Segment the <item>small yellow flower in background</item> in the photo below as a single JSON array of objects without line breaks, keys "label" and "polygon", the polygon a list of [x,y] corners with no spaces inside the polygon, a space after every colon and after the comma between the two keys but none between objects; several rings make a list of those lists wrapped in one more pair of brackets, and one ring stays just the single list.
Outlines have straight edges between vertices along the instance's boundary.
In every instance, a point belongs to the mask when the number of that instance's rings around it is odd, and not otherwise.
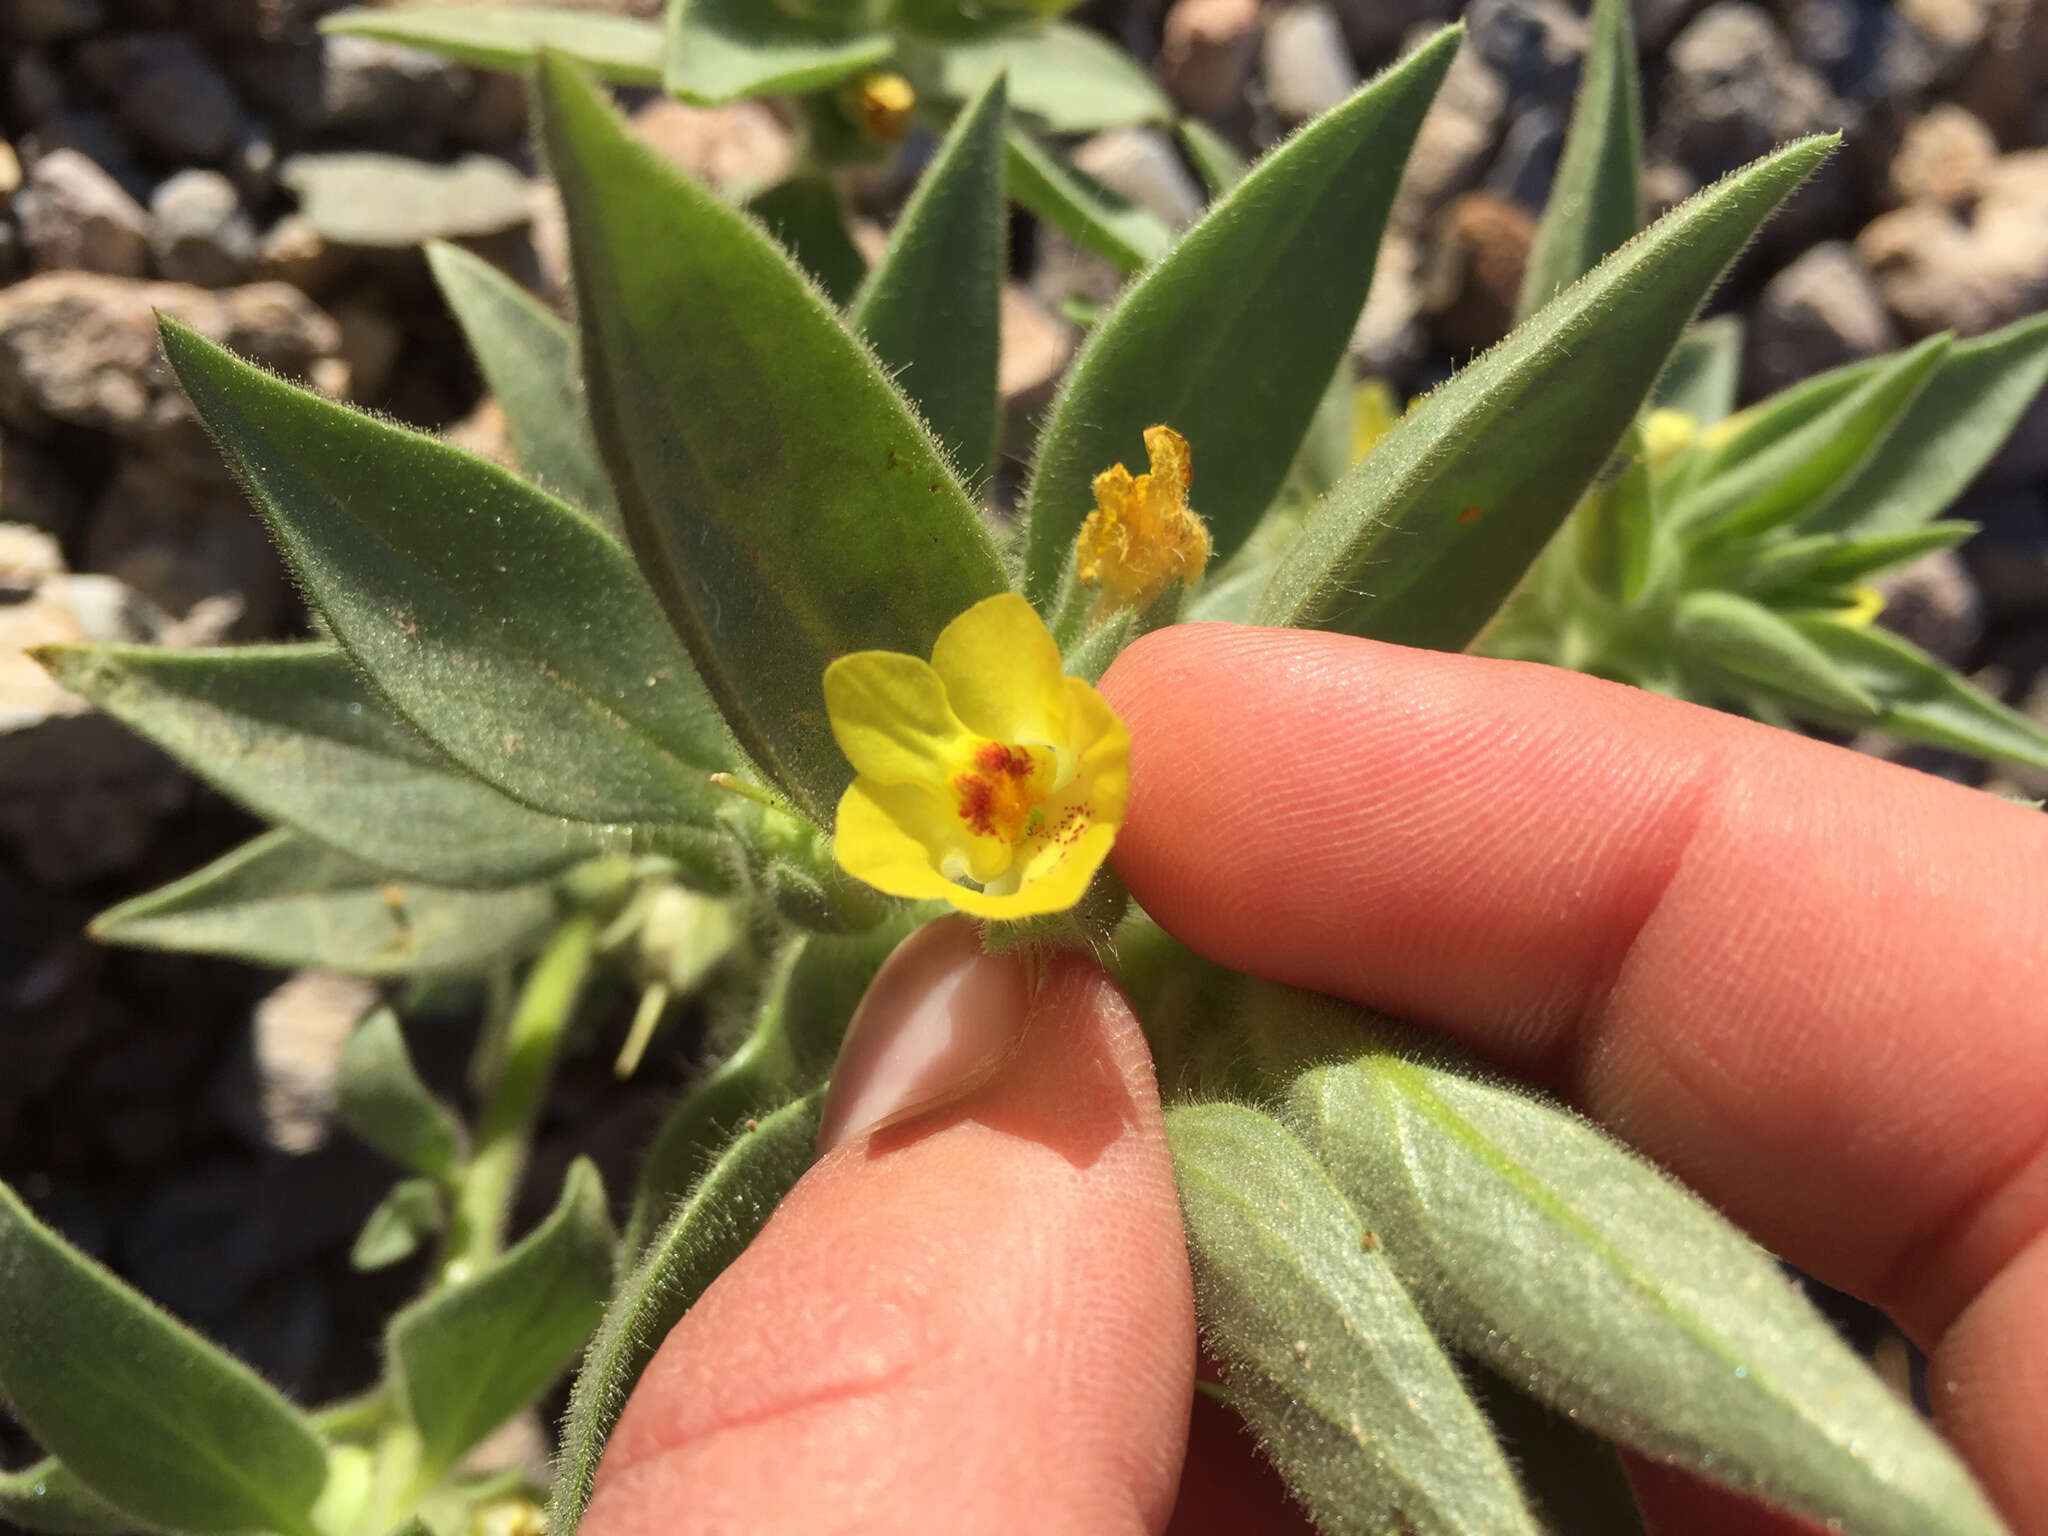
[{"label": "small yellow flower in background", "polygon": [[1191,586],[1203,573],[1211,548],[1205,524],[1188,506],[1192,455],[1185,439],[1168,427],[1158,424],[1143,433],[1151,471],[1134,477],[1121,462],[1094,478],[1097,507],[1085,520],[1075,544],[1080,582],[1099,591],[1098,609],[1147,606],[1177,580]]},{"label": "small yellow flower in background", "polygon": [[1886,608],[1886,599],[1883,593],[1871,586],[1859,586],[1850,590],[1846,595],[1849,600],[1847,607],[1834,615],[1836,622],[1853,627],[1868,627]]},{"label": "small yellow flower in background", "polygon": [[833,852],[845,872],[889,894],[912,899],[939,898],[976,917],[1015,919],[1062,911],[1078,903],[1116,838],[1128,796],[1129,734],[1093,686],[1062,674],[1060,652],[1042,621],[1022,596],[1005,594],[977,603],[940,632],[930,662],[896,652],[868,651],[842,656],[826,669],[823,691],[834,736],[858,775],[839,802]]},{"label": "small yellow flower in background", "polygon": [[852,84],[849,94],[852,111],[868,137],[884,144],[897,144],[905,139],[916,100],[915,90],[907,79],[896,73],[872,73],[857,78]]},{"label": "small yellow flower in background", "polygon": [[1651,470],[1663,469],[1699,436],[1696,420],[1687,413],[1667,408],[1659,408],[1650,412],[1644,419],[1642,431],[1645,453]]},{"label": "small yellow flower in background", "polygon": [[1352,457],[1354,461],[1364,458],[1401,419],[1404,410],[1390,385],[1376,376],[1359,381],[1352,399]]}]

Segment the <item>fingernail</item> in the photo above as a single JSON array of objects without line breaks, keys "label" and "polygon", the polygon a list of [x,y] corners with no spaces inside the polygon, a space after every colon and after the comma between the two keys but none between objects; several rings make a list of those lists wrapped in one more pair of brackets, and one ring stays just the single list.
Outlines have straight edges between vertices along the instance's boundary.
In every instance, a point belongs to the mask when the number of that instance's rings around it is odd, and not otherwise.
[{"label": "fingernail", "polygon": [[817,1144],[821,1155],[861,1135],[963,1095],[993,1076],[1021,1040],[1028,1012],[1026,975],[1018,956],[985,956],[977,929],[966,921],[947,920],[923,929],[898,948],[880,970],[851,1021],[828,1093]]}]

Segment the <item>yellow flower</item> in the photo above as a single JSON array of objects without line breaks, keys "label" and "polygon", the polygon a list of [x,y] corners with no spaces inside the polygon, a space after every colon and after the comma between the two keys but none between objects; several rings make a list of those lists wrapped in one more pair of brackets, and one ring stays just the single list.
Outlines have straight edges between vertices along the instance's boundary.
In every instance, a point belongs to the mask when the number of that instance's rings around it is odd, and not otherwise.
[{"label": "yellow flower", "polygon": [[834,856],[848,873],[889,894],[914,899],[940,898],[977,917],[1015,919],[1065,910],[1079,901],[1109,851],[1126,812],[1129,738],[1123,725],[1089,683],[1062,675],[1060,654],[1044,624],[1022,596],[1006,594],[976,604],[942,630],[929,663],[897,652],[867,651],[840,657],[824,673],[825,700],[834,735],[858,775],[837,806]]},{"label": "yellow flower", "polygon": [[[1663,469],[1700,436],[1695,420],[1688,414],[1668,408],[1659,408],[1649,412],[1643,422],[1642,433],[1645,453],[1652,470]],[[1702,439],[1709,447],[1713,446],[1714,432],[1710,432]]]},{"label": "yellow flower", "polygon": [[1850,589],[1845,595],[1847,600],[1844,609],[1835,614],[1837,622],[1853,627],[1868,627],[1885,609],[1887,602],[1885,595],[1875,588],[1867,585]]},{"label": "yellow flower", "polygon": [[1177,580],[1190,585],[1202,575],[1211,549],[1205,524],[1188,506],[1192,456],[1186,440],[1167,426],[1149,427],[1144,434],[1151,472],[1133,477],[1121,462],[1096,477],[1093,488],[1098,502],[1080,529],[1076,546],[1079,579],[1086,586],[1100,589],[1099,609],[1147,606]]},{"label": "yellow flower", "polygon": [[848,98],[854,117],[868,137],[883,144],[899,144],[906,138],[916,100],[914,88],[902,75],[893,73],[872,73],[858,77],[848,88]]}]

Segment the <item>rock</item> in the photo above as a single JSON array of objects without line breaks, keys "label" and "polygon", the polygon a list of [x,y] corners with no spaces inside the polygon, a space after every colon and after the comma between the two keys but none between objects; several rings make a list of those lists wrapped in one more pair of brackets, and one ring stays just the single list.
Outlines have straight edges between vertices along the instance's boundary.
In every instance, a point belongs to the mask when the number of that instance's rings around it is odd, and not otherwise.
[{"label": "rock", "polygon": [[1382,64],[1413,45],[1416,38],[1451,20],[1459,8],[1457,0],[1330,0],[1356,57],[1370,67]]},{"label": "rock", "polygon": [[2002,156],[1982,175],[1972,228],[1981,257],[1992,275],[1999,324],[2048,307],[2048,149],[2030,149]]},{"label": "rock", "polygon": [[0,138],[0,213],[4,213],[11,208],[13,197],[22,184],[22,169],[19,158],[11,143]]},{"label": "rock", "polygon": [[485,396],[468,416],[441,431],[439,435],[447,442],[501,466],[516,470],[520,467],[510,442],[509,425],[502,407],[494,397]]},{"label": "rock", "polygon": [[2036,0],[1990,0],[1988,34],[1965,64],[1951,91],[1955,101],[1985,122],[2002,143],[2014,146],[2048,141],[2048,109],[2042,102],[2048,91],[2048,5]]},{"label": "rock", "polygon": [[1195,115],[1212,118],[1227,116],[1238,108],[1260,46],[1259,0],[1176,0],[1165,16],[1158,66],[1163,83],[1176,102]]},{"label": "rock", "polygon": [[79,49],[78,66],[125,129],[145,151],[173,164],[211,163],[223,157],[234,144],[244,119],[241,103],[225,77],[185,35],[175,30],[119,34],[95,39]]},{"label": "rock", "polygon": [[1888,5],[1866,0],[1784,0],[1774,8],[1795,56],[1821,74],[1836,92],[1855,101],[1868,101],[1884,94],[1887,82],[1883,68],[1888,44],[1895,25],[1895,14]]},{"label": "rock", "polygon": [[16,39],[34,42],[56,41],[95,31],[105,23],[105,12],[99,0],[10,0],[0,34]]},{"label": "rock", "polygon": [[1199,216],[1206,200],[1171,142],[1158,128],[1135,125],[1108,129],[1084,141],[1072,154],[1073,165],[1128,201],[1149,209],[1174,227],[1186,226]]},{"label": "rock", "polygon": [[293,1156],[313,1151],[326,1142],[331,1130],[338,1057],[357,1021],[379,1000],[376,983],[361,978],[317,971],[298,971],[257,1004],[253,1020],[254,1051],[267,1144]]},{"label": "rock", "polygon": [[40,50],[28,49],[16,54],[9,68],[7,77],[15,119],[32,127],[62,107],[65,92],[62,79],[46,54]]},{"label": "rock", "polygon": [[243,126],[222,167],[248,205],[255,206],[268,201],[275,191],[279,157],[277,145],[267,126],[251,118]]},{"label": "rock", "polygon": [[46,117],[18,143],[24,167],[30,171],[45,157],[60,150],[72,150],[88,159],[138,201],[147,195],[152,178],[144,171],[110,117],[95,110],[66,107]]},{"label": "rock", "polygon": [[1827,242],[1812,248],[1774,276],[1763,290],[1747,329],[1746,396],[1767,395],[1825,369],[1895,349],[1900,344],[1876,283],[1853,247],[1844,242]]},{"label": "rock", "polygon": [[159,273],[168,280],[210,288],[232,287],[246,278],[256,254],[256,236],[233,184],[219,172],[192,168],[164,180],[152,198],[150,243]]},{"label": "rock", "polygon": [[460,120],[473,89],[469,71],[440,57],[409,47],[362,36],[338,35],[321,39],[322,69],[317,126],[324,130],[359,134],[380,129],[430,128],[437,136]]},{"label": "rock", "polygon": [[1512,100],[1525,104],[1548,103],[1568,110],[1589,39],[1587,20],[1559,0],[1474,0],[1464,15],[1475,49],[1502,80]]},{"label": "rock", "polygon": [[1331,108],[1356,89],[1361,80],[1337,17],[1325,4],[1312,3],[1286,6],[1268,14],[1261,56],[1261,71],[1266,92],[1276,113],[1290,121],[1303,121]]},{"label": "rock", "polygon": [[364,247],[412,247],[430,239],[482,236],[526,225],[531,217],[531,183],[506,161],[474,153],[445,166],[366,151],[291,156],[280,169],[280,181],[301,199],[300,211],[330,243]]},{"label": "rock", "polygon": [[405,344],[404,330],[390,313],[390,304],[359,301],[336,304],[332,312],[341,332],[341,356],[348,367],[352,398],[365,404],[380,397]]},{"label": "rock", "polygon": [[1967,223],[1945,209],[1918,202],[1878,217],[1857,236],[1856,249],[1875,274],[1886,304],[1907,334],[1917,337],[1947,328],[1969,336],[1993,329],[2048,305],[2048,150],[2029,150],[2000,158],[1981,174],[1975,216]]},{"label": "rock", "polygon": [[630,122],[637,136],[664,158],[724,194],[737,198],[784,179],[793,167],[796,153],[793,135],[761,101],[743,101],[715,107],[694,107],[662,96],[635,111]]},{"label": "rock", "polygon": [[11,523],[29,525],[62,540],[70,536],[83,517],[86,502],[57,457],[27,436],[0,430],[0,514]]},{"label": "rock", "polygon": [[157,348],[156,311],[161,311],[261,365],[337,396],[346,392],[345,368],[339,360],[340,335],[333,321],[296,290],[278,282],[207,291],[182,284],[143,282],[80,272],[54,272],[38,275],[0,292],[0,424],[36,432],[55,422],[101,430],[133,443],[175,437],[196,445],[201,463],[216,462]]},{"label": "rock", "polygon": [[1030,290],[1015,282],[1003,285],[1000,310],[1001,344],[998,389],[1006,412],[1015,422],[1026,423],[1050,406],[1056,387],[1076,344],[1074,327],[1046,307]]},{"label": "rock", "polygon": [[1962,108],[1939,102],[1907,127],[1888,169],[1888,189],[1895,203],[1924,202],[1964,212],[1975,202],[1987,172],[1997,158],[1997,142],[1982,122]]},{"label": "rock", "polygon": [[1639,49],[1650,55],[1661,55],[1670,42],[1701,8],[1705,0],[1633,0],[1631,8],[1635,34]]},{"label": "rock", "polygon": [[1539,216],[1547,202],[1562,149],[1566,126],[1565,114],[1553,106],[1539,105],[1523,111],[1512,120],[1485,181],[1486,189],[1514,201]]},{"label": "rock", "polygon": [[1419,275],[1420,255],[1415,240],[1400,231],[1389,230],[1381,241],[1368,296],[1349,343],[1349,351],[1365,375],[1384,378],[1405,376],[1421,357],[1428,344],[1421,321],[1423,298]]},{"label": "rock", "polygon": [[261,236],[254,276],[259,281],[286,282],[317,299],[352,267],[355,253],[330,244],[310,220],[296,211],[280,218]]},{"label": "rock", "polygon": [[75,269],[124,277],[139,277],[147,270],[149,257],[148,216],[129,194],[97,165],[75,150],[63,149],[45,155],[36,162],[14,204],[30,259],[37,267]]},{"label": "rock", "polygon": [[1985,631],[1983,605],[1966,564],[1954,550],[1931,553],[1907,566],[1874,578],[1871,584],[1886,598],[1879,623],[1955,668],[1967,671]]},{"label": "rock", "polygon": [[452,127],[455,138],[463,145],[488,149],[523,143],[528,135],[527,93],[525,80],[518,74],[495,71],[482,71],[471,75],[471,89]]},{"label": "rock", "polygon": [[1437,342],[1455,354],[1473,354],[1501,340],[1513,326],[1516,306],[1536,228],[1534,217],[1520,205],[1484,191],[1464,194],[1453,201],[1440,217],[1423,264],[1422,295]]},{"label": "rock", "polygon": [[1470,44],[1460,48],[1420,128],[1397,194],[1392,219],[1393,226],[1414,232],[1455,195],[1473,186],[1479,179],[1503,121],[1507,100],[1505,85]]},{"label": "rock", "polygon": [[1704,184],[1770,152],[1778,144],[1801,135],[1842,127],[1851,115],[1820,77],[1793,57],[1767,12],[1741,0],[1719,0],[1690,23],[1671,45],[1653,142],[1657,154],[1680,161]]},{"label": "rock", "polygon": [[1961,555],[1981,595],[1987,623],[2025,622],[2037,618],[2048,605],[2048,494],[2038,486],[2015,486],[1997,490],[1972,492],[1958,507],[1954,515],[1979,523],[1980,531],[1961,548]]},{"label": "rock", "polygon": [[201,617],[249,637],[274,635],[287,617],[291,593],[283,568],[264,528],[224,465],[182,445],[173,453],[140,452],[123,455],[93,510],[82,554],[91,569],[106,572],[168,614]]},{"label": "rock", "polygon": [[1894,0],[1897,14],[1926,41],[1935,58],[1934,79],[1947,79],[1985,37],[1990,21],[1990,7],[1986,0]]}]

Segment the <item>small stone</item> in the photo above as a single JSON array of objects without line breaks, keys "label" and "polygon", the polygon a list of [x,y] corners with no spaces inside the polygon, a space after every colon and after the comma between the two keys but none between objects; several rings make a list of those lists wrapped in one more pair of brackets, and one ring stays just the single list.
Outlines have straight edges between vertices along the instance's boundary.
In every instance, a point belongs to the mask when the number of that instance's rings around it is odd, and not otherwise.
[{"label": "small stone", "polygon": [[1968,224],[1944,208],[1917,202],[1878,217],[1857,236],[1856,249],[1875,274],[1886,303],[1904,331],[1917,338],[1946,328],[1964,335],[1980,334],[2048,306],[2048,150],[2031,150],[2001,157],[1981,175],[1975,216]]},{"label": "small stone", "polygon": [[367,151],[293,156],[280,168],[280,181],[301,199],[300,211],[329,243],[372,248],[413,247],[431,239],[488,235],[526,225],[531,217],[531,183],[506,161],[474,153],[445,166]]},{"label": "small stone", "polygon": [[1794,58],[1768,13],[1741,0],[1719,0],[1690,23],[1671,45],[1653,142],[1660,154],[1680,161],[1702,181],[1712,180],[1769,153],[1777,144],[1803,134],[1841,127],[1850,115],[1821,78]]},{"label": "small stone", "polygon": [[197,451],[145,452],[124,454],[95,505],[84,545],[84,561],[93,569],[107,573],[163,611],[223,632],[231,626],[248,636],[272,635],[287,613],[290,597],[287,577],[263,527],[224,464],[204,462]]},{"label": "small stone", "polygon": [[8,141],[0,138],[0,213],[6,212],[11,206],[14,195],[22,184],[22,168],[17,153]]},{"label": "small stone", "polygon": [[503,409],[496,398],[486,395],[471,413],[439,433],[443,440],[489,461],[516,471],[520,466],[510,440],[509,425]]},{"label": "small stone", "polygon": [[232,87],[210,60],[181,32],[159,31],[120,34],[96,39],[79,49],[79,68],[141,148],[173,164],[204,164],[220,160],[234,144],[245,114]]},{"label": "small stone", "polygon": [[1450,198],[1474,185],[1492,151],[1506,111],[1507,88],[1468,42],[1455,56],[1443,84],[1423,120],[1397,192],[1392,221],[1396,227],[1418,231]]},{"label": "small stone", "polygon": [[1473,0],[1464,17],[1475,47],[1506,86],[1513,100],[1527,104],[1545,103],[1568,108],[1590,38],[1586,19],[1558,0]]},{"label": "small stone", "polygon": [[1967,566],[1954,549],[1933,552],[1906,566],[1874,578],[1871,584],[1886,600],[1878,622],[1958,670],[1968,669],[1985,631],[1983,604]]},{"label": "small stone", "polygon": [[1513,118],[1485,181],[1486,189],[1513,201],[1539,215],[1547,203],[1561,154],[1566,127],[1565,115],[1555,107],[1538,104]]},{"label": "small stone", "polygon": [[44,51],[30,49],[20,52],[12,61],[7,77],[12,96],[13,109],[18,121],[31,126],[39,123],[62,106],[65,94],[62,79]]},{"label": "small stone", "polygon": [[380,398],[404,347],[405,331],[382,304],[358,301],[338,304],[331,311],[341,331],[341,356],[348,366],[352,399],[364,404]]},{"label": "small stone", "polygon": [[138,278],[148,267],[148,217],[139,204],[99,166],[75,150],[63,149],[44,155],[35,164],[14,203],[30,258],[37,267],[74,269]]},{"label": "small stone", "polygon": [[1440,217],[1423,269],[1424,308],[1431,315],[1431,328],[1440,344],[1456,354],[1476,353],[1502,339],[1513,326],[1516,306],[1536,228],[1534,217],[1523,207],[1488,192],[1472,192],[1455,199]]},{"label": "small stone", "polygon": [[276,142],[267,126],[251,118],[245,122],[222,167],[248,205],[257,206],[270,199],[275,190],[279,158]]},{"label": "small stone", "polygon": [[1369,66],[1377,66],[1413,46],[1417,35],[1425,35],[1453,18],[1459,8],[1458,0],[1330,0],[1356,57]]},{"label": "small stone", "polygon": [[453,125],[454,136],[461,144],[484,149],[496,149],[525,142],[528,134],[528,101],[525,81],[519,74],[496,71],[484,71],[471,74],[471,89]]},{"label": "small stone", "polygon": [[2037,144],[2048,141],[2048,39],[2048,5],[2035,0],[1989,0],[1990,19],[1987,37],[1966,61],[1950,92],[1956,103],[1979,117],[2004,144]]},{"label": "small stone", "polygon": [[1311,3],[1284,7],[1268,14],[1261,56],[1261,71],[1268,98],[1282,119],[1304,121],[1333,107],[1356,89],[1361,80],[1339,20],[1325,4]]},{"label": "small stone", "polygon": [[1886,311],[1878,286],[1853,247],[1844,242],[1827,242],[1811,248],[1772,278],[1763,290],[1748,327],[1746,363],[1749,395],[1768,395],[1825,369],[1896,349],[1900,339]]},{"label": "small stone", "polygon": [[2048,493],[2037,486],[2016,486],[1971,493],[1952,514],[1980,524],[1980,530],[1959,551],[1982,598],[1987,623],[2025,623],[2036,619],[2048,606]]},{"label": "small stone", "polygon": [[1890,6],[1865,0],[1782,0],[1775,8],[1795,56],[1822,74],[1834,90],[1855,100],[1868,100],[1882,94],[1885,83],[1882,70],[1888,37],[1896,21]]},{"label": "small stone", "polygon": [[406,46],[362,36],[338,35],[322,39],[322,77],[318,124],[324,130],[362,131],[412,123],[444,129],[459,121],[471,93],[471,78],[465,69],[439,56]]},{"label": "small stone", "polygon": [[10,0],[0,34],[28,41],[55,41],[95,31],[105,24],[105,12],[98,0]]},{"label": "small stone", "polygon": [[1014,282],[1005,284],[1001,294],[999,392],[1006,412],[1015,420],[1024,422],[1046,409],[1075,346],[1074,328],[1043,305],[1029,290]]},{"label": "small stone", "polygon": [[44,118],[18,142],[24,169],[30,172],[45,157],[60,150],[71,150],[90,160],[138,201],[146,197],[153,177],[144,171],[110,117],[96,110],[66,107]]},{"label": "small stone", "polygon": [[1909,124],[1891,161],[1888,173],[1889,191],[1897,203],[1925,202],[1963,212],[1976,200],[1985,176],[1998,156],[1997,143],[1983,123],[1962,108],[1940,102]]},{"label": "small stone", "polygon": [[1419,275],[1420,255],[1415,240],[1401,231],[1389,230],[1381,241],[1368,296],[1349,343],[1349,351],[1365,375],[1384,378],[1404,376],[1419,361],[1428,343],[1421,321],[1423,298]]},{"label": "small stone", "polygon": [[1181,227],[1193,222],[1203,210],[1204,196],[1170,141],[1157,128],[1137,125],[1108,129],[1084,141],[1071,156],[1075,166],[1129,202],[1145,207],[1173,226]]},{"label": "small stone", "polygon": [[1234,111],[1242,100],[1260,44],[1258,0],[1176,0],[1164,20],[1158,68],[1169,94],[1186,110],[1202,117],[1222,117]]},{"label": "small stone", "polygon": [[253,1018],[254,1050],[267,1143],[278,1151],[300,1156],[322,1146],[331,1132],[337,1064],[343,1046],[361,1016],[374,1006],[379,996],[375,983],[361,978],[317,971],[299,971],[258,1003]]},{"label": "small stone", "polygon": [[1983,175],[1972,229],[1980,254],[1994,286],[1995,324],[2003,324],[2048,306],[2048,150],[2036,148],[2009,154],[1998,159]]},{"label": "small stone", "polygon": [[695,107],[661,96],[635,112],[631,120],[634,133],[659,155],[721,193],[737,199],[784,179],[793,167],[796,153],[793,135],[761,101],[743,101],[715,107]]},{"label": "small stone", "polygon": [[0,430],[0,514],[12,523],[29,525],[61,540],[70,536],[83,517],[86,501],[57,456],[26,435]]},{"label": "small stone", "polygon": [[233,286],[245,279],[256,255],[256,236],[233,184],[217,171],[190,168],[163,181],[151,201],[151,246],[159,273],[166,279],[214,289]]},{"label": "small stone", "polygon": [[261,237],[254,276],[260,281],[285,282],[316,298],[351,268],[353,257],[346,249],[330,245],[310,219],[295,211],[279,218]]},{"label": "small stone", "polygon": [[1985,37],[1990,22],[1990,8],[1985,0],[1895,0],[1896,13],[1932,45],[1938,60],[1937,79],[1948,75]]}]

